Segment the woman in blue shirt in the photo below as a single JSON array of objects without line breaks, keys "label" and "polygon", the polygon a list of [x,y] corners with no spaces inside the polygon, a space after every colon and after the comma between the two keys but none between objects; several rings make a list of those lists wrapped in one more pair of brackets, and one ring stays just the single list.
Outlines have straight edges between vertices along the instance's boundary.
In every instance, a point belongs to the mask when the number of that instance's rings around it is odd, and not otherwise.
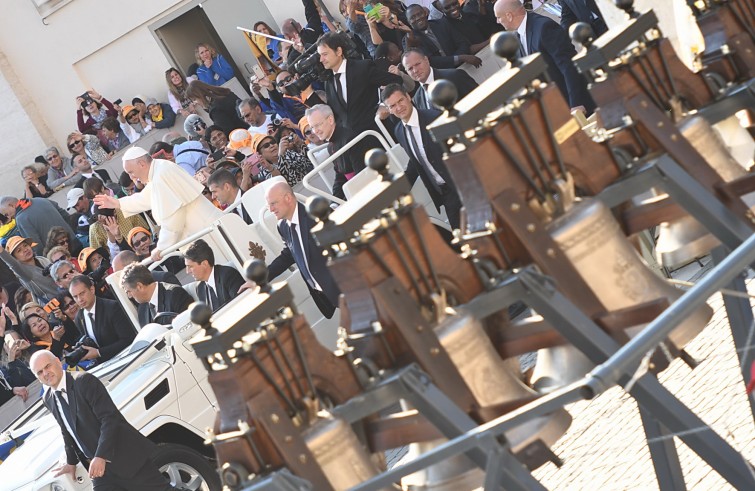
[{"label": "woman in blue shirt", "polygon": [[219,86],[231,79],[234,75],[233,69],[220,53],[219,55],[214,48],[204,43],[201,43],[196,46],[195,53],[196,61],[199,66],[197,70],[197,76],[199,80],[209,85],[215,86]]}]

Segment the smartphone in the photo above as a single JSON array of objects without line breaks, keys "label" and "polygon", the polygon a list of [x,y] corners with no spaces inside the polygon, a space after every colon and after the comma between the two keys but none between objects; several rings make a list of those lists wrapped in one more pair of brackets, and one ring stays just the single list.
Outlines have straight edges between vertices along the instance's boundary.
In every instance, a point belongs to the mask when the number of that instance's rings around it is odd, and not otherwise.
[{"label": "smartphone", "polygon": [[259,174],[261,169],[259,165],[262,159],[261,155],[259,153],[255,153],[244,159],[248,162],[252,164],[252,168],[251,170],[252,176],[256,176]]},{"label": "smartphone", "polygon": [[59,309],[60,305],[59,301],[56,299],[51,299],[43,308],[46,313],[51,314],[56,310]]},{"label": "smartphone", "polygon": [[265,73],[259,65],[253,65],[252,70],[257,78],[257,81],[266,77]]},{"label": "smartphone", "polygon": [[113,103],[113,105],[121,105],[122,103],[122,99],[118,98],[120,99],[115,100]]},{"label": "smartphone", "polygon": [[224,150],[220,150],[211,154],[210,156],[213,160],[217,162],[224,158],[225,154]]}]

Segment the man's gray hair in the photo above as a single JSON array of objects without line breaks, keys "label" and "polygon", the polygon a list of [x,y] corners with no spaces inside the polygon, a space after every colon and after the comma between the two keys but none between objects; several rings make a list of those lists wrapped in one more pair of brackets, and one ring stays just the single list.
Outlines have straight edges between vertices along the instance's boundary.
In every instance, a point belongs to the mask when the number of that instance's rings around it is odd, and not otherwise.
[{"label": "man's gray hair", "polygon": [[311,107],[306,110],[305,115],[308,119],[313,113],[320,113],[326,117],[335,115],[332,109],[329,105],[323,104],[318,104]]},{"label": "man's gray hair", "polygon": [[16,198],[12,196],[2,196],[4,197],[0,197],[0,207],[4,207],[8,206],[12,204],[14,205],[18,202],[18,198]]},{"label": "man's gray hair", "polygon": [[60,156],[61,155],[60,152],[57,147],[53,146],[50,146],[45,150],[44,155],[46,156],[51,153],[53,153]]},{"label": "man's gray hair", "polygon": [[57,274],[60,268],[64,266],[69,266],[73,272],[75,268],[71,261],[65,260],[54,262],[50,269],[50,275],[52,279],[56,282],[61,281]]}]

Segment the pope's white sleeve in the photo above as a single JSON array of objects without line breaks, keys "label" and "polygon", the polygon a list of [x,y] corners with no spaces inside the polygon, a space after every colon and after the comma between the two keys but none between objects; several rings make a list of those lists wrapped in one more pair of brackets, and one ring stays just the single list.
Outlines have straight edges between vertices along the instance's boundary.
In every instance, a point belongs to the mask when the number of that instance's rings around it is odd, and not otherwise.
[{"label": "pope's white sleeve", "polygon": [[120,207],[125,218],[151,209],[152,205],[151,199],[152,187],[148,184],[142,191],[129,196],[123,197],[119,199]]},{"label": "pope's white sleeve", "polygon": [[161,226],[157,247],[158,250],[163,251],[178,242],[183,236],[185,225],[187,207],[182,207],[169,217],[165,219]]}]

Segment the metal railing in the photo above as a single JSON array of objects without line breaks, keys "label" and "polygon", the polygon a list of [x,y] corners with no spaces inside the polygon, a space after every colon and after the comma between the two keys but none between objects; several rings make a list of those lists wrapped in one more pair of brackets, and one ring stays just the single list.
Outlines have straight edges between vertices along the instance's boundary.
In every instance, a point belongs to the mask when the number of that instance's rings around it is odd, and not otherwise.
[{"label": "metal railing", "polygon": [[[644,357],[662,343],[674,329],[702,303],[730,282],[755,261],[755,235],[752,235],[708,273],[703,279],[686,292],[636,336],[605,361],[580,380],[553,392],[446,442],[414,459],[380,474],[352,488],[352,491],[370,491],[388,488],[403,477],[453,457],[477,448],[484,450],[488,456],[488,472],[496,457],[495,450],[497,439],[513,428],[539,417],[545,416],[566,405],[585,399],[591,399],[611,388],[637,369]],[[500,484],[487,480],[485,489],[499,489]]]},{"label": "metal railing", "polygon": [[[389,150],[390,146],[384,137],[376,131],[372,130],[366,130],[360,134],[355,138],[319,164],[303,178],[302,185],[308,190],[316,194],[324,197],[336,203],[341,204],[345,203],[345,201],[329,193],[314,186],[310,182],[315,174],[321,174],[323,170],[333,165],[334,161],[348,151],[360,141],[367,137],[371,136],[377,138],[379,142],[383,146],[385,150]],[[313,152],[323,147],[317,147],[316,149],[308,151],[308,156],[313,163],[315,160]]]}]

